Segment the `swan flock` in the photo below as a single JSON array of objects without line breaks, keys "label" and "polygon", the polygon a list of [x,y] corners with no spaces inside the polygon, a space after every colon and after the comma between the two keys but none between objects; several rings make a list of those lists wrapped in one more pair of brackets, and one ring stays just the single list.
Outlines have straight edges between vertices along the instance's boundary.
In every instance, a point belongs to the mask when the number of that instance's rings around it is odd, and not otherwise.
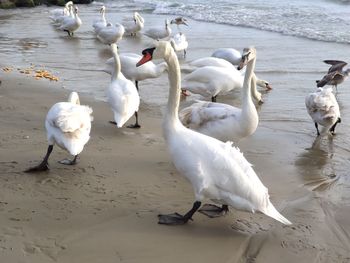
[{"label": "swan flock", "polygon": [[[111,22],[106,6],[101,6],[89,27],[92,35],[100,47],[106,49],[113,56],[106,61],[103,71],[109,74],[108,83],[104,88],[106,100],[113,118],[108,127],[112,129],[141,128],[140,118],[142,87],[139,82],[156,79],[167,73],[168,79],[168,94],[165,112],[162,122],[163,135],[171,160],[179,174],[188,180],[193,189],[194,199],[190,208],[184,213],[160,214],[157,223],[167,225],[182,225],[188,223],[197,212],[212,218],[224,216],[233,208],[251,213],[261,213],[285,225],[292,224],[290,220],[279,212],[271,202],[268,189],[263,183],[261,178],[236,144],[242,139],[252,137],[259,127],[259,114],[256,104],[262,103],[264,94],[271,89],[270,83],[257,77],[255,71],[258,55],[257,49],[251,46],[240,52],[232,48],[218,48],[210,56],[186,61],[186,54],[191,47],[190,43],[191,37],[180,30],[180,26],[189,31],[189,21],[183,17],[162,20],[159,24],[148,24],[138,11],[118,22]],[[90,139],[93,110],[88,106],[80,104],[79,93],[72,91],[67,101],[58,102],[51,107],[46,116],[45,123],[48,145],[47,152],[40,164],[25,170],[30,173],[49,170],[48,161],[55,144],[74,157],[59,162],[66,165],[75,165]],[[346,62],[338,60],[324,60],[330,67],[325,75],[316,82],[315,90],[305,96],[305,107],[315,126],[317,135],[321,137],[326,134],[334,135],[336,126],[341,122],[340,108],[332,88],[325,85],[336,87],[345,81],[350,73],[350,69],[345,69]],[[70,41],[82,24],[78,7],[69,1],[63,8],[50,12],[50,18],[54,26],[68,34],[67,40]],[[124,52],[119,48],[128,41],[145,41],[149,47],[144,49],[142,53]],[[240,106],[219,102],[220,98],[234,90],[240,91]],[[181,95],[186,91],[200,95],[201,99],[186,107],[179,107],[183,100],[189,99]],[[172,26],[177,26],[177,32],[173,33]],[[135,122],[128,126],[128,122],[135,118]]]}]

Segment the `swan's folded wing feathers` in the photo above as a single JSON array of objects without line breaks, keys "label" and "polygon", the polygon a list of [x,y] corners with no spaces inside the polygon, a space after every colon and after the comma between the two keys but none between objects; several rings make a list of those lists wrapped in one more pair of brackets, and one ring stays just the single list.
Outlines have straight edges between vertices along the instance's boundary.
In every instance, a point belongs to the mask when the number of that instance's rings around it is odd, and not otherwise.
[{"label": "swan's folded wing feathers", "polygon": [[[256,174],[251,165],[246,159],[238,148],[232,146],[232,142],[227,142],[222,144],[225,153],[217,152],[218,156],[214,158],[212,164],[215,167],[211,167],[217,172],[217,176],[212,176],[215,186],[233,198],[244,200],[248,202],[257,203],[261,204],[267,202],[268,198],[268,189],[264,186],[259,178]],[[232,189],[236,189],[233,194]]]},{"label": "swan's folded wing feathers", "polygon": [[87,120],[88,121],[90,122],[92,118],[90,115],[92,113],[92,109],[87,106],[73,105],[71,107],[62,109],[61,110],[56,116],[56,118],[52,120],[53,124],[63,132],[66,133],[71,133],[77,131],[77,130],[85,128],[85,124]]}]

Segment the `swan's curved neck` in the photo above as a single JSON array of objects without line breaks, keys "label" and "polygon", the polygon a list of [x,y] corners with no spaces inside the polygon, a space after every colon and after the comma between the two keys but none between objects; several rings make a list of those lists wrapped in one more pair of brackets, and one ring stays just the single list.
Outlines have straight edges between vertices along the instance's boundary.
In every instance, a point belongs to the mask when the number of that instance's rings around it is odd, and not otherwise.
[{"label": "swan's curved neck", "polygon": [[112,44],[111,47],[112,47],[112,51],[114,60],[114,69],[111,77],[112,81],[117,79],[119,75],[121,70],[121,66],[120,59],[118,53],[117,46],[114,44]]},{"label": "swan's curved neck", "polygon": [[257,101],[261,101],[261,97],[262,97],[260,92],[257,89],[257,87],[258,81],[262,81],[260,80],[256,77],[256,76],[254,72],[253,72],[251,84],[252,86],[251,85],[251,90],[252,98]]},{"label": "swan's curved neck", "polygon": [[177,125],[182,125],[178,117],[178,112],[180,100],[181,80],[181,76],[179,63],[176,55],[172,48],[169,51],[168,55],[164,58],[168,66],[168,73],[169,83],[170,87],[169,92],[166,116],[164,119],[164,125],[167,127],[171,126],[173,127]]},{"label": "swan's curved neck", "polygon": [[102,20],[105,21],[106,21],[105,14],[105,10],[102,10],[101,14],[102,12]]},{"label": "swan's curved neck", "polygon": [[252,110],[254,114],[254,110],[256,112],[255,106],[252,100],[252,95],[251,95],[253,90],[256,89],[256,80],[254,72],[256,59],[254,58],[248,62],[246,69],[243,86],[242,93],[242,118],[246,120],[248,116],[251,116]]}]

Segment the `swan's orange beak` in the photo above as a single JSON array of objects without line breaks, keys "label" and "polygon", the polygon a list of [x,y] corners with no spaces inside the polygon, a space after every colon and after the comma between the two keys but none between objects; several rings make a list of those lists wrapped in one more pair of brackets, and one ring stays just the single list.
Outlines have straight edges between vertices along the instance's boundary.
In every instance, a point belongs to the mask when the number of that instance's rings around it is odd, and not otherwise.
[{"label": "swan's orange beak", "polygon": [[151,60],[152,60],[152,58],[151,54],[147,53],[145,53],[141,59],[136,65],[136,67],[140,66]]}]

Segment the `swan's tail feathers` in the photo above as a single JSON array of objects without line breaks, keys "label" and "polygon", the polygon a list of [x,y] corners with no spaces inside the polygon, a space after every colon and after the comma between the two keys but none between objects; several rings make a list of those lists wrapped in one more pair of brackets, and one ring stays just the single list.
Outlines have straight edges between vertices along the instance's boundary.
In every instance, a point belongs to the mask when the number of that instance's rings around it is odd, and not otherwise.
[{"label": "swan's tail feathers", "polygon": [[291,225],[292,223],[277,211],[275,207],[273,206],[271,202],[270,201],[266,209],[263,211],[262,212],[267,215],[282,223],[286,225]]}]

